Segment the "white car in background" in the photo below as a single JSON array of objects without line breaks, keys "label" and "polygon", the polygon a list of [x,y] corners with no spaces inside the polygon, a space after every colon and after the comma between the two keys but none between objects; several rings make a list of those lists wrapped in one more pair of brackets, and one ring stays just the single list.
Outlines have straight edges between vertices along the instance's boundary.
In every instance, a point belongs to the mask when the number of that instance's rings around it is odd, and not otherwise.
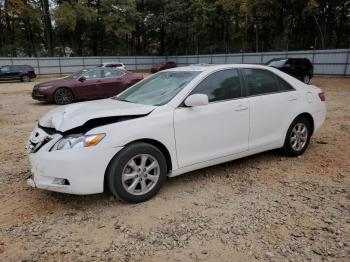
[{"label": "white car in background", "polygon": [[126,66],[123,63],[119,62],[105,62],[101,64],[100,67],[109,67],[122,69],[127,70]]},{"label": "white car in background", "polygon": [[134,85],[116,97],[103,100],[79,103],[55,109],[42,118],[30,137],[27,147],[32,168],[32,177],[28,179],[28,184],[34,187],[65,193],[80,194],[91,194],[100,193],[107,189],[115,196],[129,202],[141,202],[149,199],[157,193],[167,176],[172,177],[194,170],[229,161],[265,151],[280,148],[289,156],[299,156],[307,149],[311,135],[319,129],[323,123],[326,115],[325,98],[322,90],[314,86],[310,86],[274,68],[256,65],[230,65],[191,66],[171,69],[157,73]]}]

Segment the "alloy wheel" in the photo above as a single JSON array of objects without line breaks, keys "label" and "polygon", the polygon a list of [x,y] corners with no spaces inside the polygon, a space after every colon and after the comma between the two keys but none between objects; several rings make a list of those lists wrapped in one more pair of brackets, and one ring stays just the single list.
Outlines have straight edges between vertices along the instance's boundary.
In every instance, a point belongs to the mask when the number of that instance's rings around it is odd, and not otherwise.
[{"label": "alloy wheel", "polygon": [[292,149],[296,151],[300,151],[304,148],[307,143],[308,135],[308,130],[307,126],[303,123],[297,123],[292,130],[290,137],[290,141]]},{"label": "alloy wheel", "polygon": [[133,195],[142,195],[146,194],[152,190],[157,183],[159,179],[160,175],[160,167],[158,161],[152,155],[148,154],[140,154],[130,159],[124,167],[122,174],[122,183],[125,190],[129,193]]},{"label": "alloy wheel", "polygon": [[55,102],[62,105],[70,103],[73,99],[73,96],[71,91],[67,89],[59,89],[55,94]]}]

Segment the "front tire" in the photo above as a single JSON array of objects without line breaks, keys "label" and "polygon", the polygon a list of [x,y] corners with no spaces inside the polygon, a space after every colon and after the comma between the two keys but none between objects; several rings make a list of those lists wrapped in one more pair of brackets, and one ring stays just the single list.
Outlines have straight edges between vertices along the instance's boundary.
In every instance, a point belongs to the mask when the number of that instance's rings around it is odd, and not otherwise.
[{"label": "front tire", "polygon": [[138,142],[129,145],[116,155],[111,161],[106,172],[106,181],[109,190],[115,197],[131,203],[138,203],[143,202],[153,197],[160,189],[166,178],[167,172],[167,166],[165,157],[159,149],[152,145],[146,143]]},{"label": "front tire", "polygon": [[312,132],[310,123],[309,122],[306,118],[302,117],[297,117],[292,123],[289,128],[287,132],[283,149],[285,155],[289,156],[296,157],[303,154],[307,148],[309,144]]},{"label": "front tire", "polygon": [[64,105],[68,104],[72,102],[74,98],[73,94],[71,90],[67,88],[60,88],[56,90],[54,94],[54,102],[59,105]]}]

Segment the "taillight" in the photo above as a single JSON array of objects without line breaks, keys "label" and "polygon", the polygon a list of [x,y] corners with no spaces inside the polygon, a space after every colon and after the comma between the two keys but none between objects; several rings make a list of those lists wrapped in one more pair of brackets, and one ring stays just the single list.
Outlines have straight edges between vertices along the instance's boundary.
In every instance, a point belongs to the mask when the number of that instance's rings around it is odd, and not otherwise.
[{"label": "taillight", "polygon": [[318,94],[321,101],[325,101],[326,100],[325,96],[326,95],[322,92]]}]

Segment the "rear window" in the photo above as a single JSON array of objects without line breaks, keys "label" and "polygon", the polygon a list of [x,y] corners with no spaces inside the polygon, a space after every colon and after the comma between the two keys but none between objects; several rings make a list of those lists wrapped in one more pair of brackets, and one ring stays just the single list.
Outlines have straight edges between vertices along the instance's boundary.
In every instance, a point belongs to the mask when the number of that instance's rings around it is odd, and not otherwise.
[{"label": "rear window", "polygon": [[295,89],[281,78],[269,71],[260,69],[244,69],[245,76],[248,86],[248,92],[251,96],[267,94],[280,92],[291,91]]},{"label": "rear window", "polygon": [[119,63],[114,63],[112,64],[105,64],[105,67],[119,67],[123,65]]},{"label": "rear window", "polygon": [[25,65],[24,68],[25,69],[29,71],[33,71],[34,70],[33,67],[29,66],[30,65]]},{"label": "rear window", "polygon": [[27,71],[34,71],[33,67],[32,67],[28,65],[14,65],[13,68],[14,66],[14,70]]},{"label": "rear window", "polygon": [[281,60],[273,60],[269,61],[266,65],[268,66],[275,67],[282,67],[287,61],[287,59],[283,59]]}]

